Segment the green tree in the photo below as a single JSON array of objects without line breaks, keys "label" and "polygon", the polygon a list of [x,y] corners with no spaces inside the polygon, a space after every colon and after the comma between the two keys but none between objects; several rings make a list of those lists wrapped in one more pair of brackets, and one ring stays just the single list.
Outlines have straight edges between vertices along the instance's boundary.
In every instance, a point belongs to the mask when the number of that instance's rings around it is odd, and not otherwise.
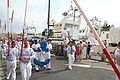
[{"label": "green tree", "polygon": [[54,32],[51,28],[50,31],[50,35],[49,33],[50,37],[52,37],[54,36]]}]

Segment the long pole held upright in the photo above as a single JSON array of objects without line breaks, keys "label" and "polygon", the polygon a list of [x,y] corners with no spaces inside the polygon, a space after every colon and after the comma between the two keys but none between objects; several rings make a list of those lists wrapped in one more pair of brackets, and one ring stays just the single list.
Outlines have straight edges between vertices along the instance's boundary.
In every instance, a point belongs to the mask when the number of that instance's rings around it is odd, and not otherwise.
[{"label": "long pole held upright", "polygon": [[8,56],[10,56],[10,32],[9,19],[9,0],[7,0],[7,21],[8,33]]},{"label": "long pole held upright", "polygon": [[103,43],[101,39],[97,33],[94,28],[91,24],[90,22],[84,13],[79,5],[76,0],[73,0],[75,4],[80,11],[82,15],[87,23],[89,27],[92,31],[94,35],[99,43],[103,51],[106,55],[111,65],[118,77],[120,80],[120,73],[113,60],[112,61],[112,56],[111,58],[110,54]]},{"label": "long pole held upright", "polygon": [[23,29],[22,38],[22,42],[21,51],[20,58],[21,60],[23,50],[23,46],[24,40],[25,29],[26,23],[26,19],[27,7],[28,0],[26,0],[25,10],[24,21]]},{"label": "long pole held upright", "polygon": [[12,24],[13,22],[14,10],[12,12],[11,23],[11,39],[12,37]]}]

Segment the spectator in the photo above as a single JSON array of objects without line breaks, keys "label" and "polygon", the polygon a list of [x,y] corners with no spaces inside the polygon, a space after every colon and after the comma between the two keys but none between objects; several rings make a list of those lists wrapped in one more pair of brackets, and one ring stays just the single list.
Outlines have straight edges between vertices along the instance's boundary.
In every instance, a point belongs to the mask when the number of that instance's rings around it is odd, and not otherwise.
[{"label": "spectator", "polygon": [[92,58],[91,57],[90,51],[92,46],[90,43],[91,42],[88,42],[87,49],[86,59],[90,58],[88,59]]},{"label": "spectator", "polygon": [[74,45],[73,47],[73,45],[72,41],[70,41],[67,49],[68,55],[68,69],[71,70],[72,70],[72,65],[74,61],[75,57],[74,56],[76,50]]},{"label": "spectator", "polygon": [[[117,66],[120,72],[120,41],[117,46],[117,49],[115,51],[115,61]],[[119,79],[116,75],[116,80],[120,80]]]}]

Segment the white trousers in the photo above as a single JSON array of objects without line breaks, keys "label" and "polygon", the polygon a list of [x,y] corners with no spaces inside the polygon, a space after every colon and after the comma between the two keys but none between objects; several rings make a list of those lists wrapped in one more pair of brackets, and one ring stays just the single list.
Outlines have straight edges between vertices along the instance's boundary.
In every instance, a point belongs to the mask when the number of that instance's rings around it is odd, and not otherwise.
[{"label": "white trousers", "polygon": [[5,50],[3,49],[1,49],[2,58],[6,58],[4,55]]},{"label": "white trousers", "polygon": [[[115,74],[116,76],[116,80],[120,80],[116,74]],[[117,65],[119,72],[120,70],[120,66]]]},{"label": "white trousers", "polygon": [[11,77],[12,80],[16,80],[16,70],[15,72],[16,68],[16,60],[12,61],[8,61],[8,59],[6,64],[7,70],[7,77],[5,78],[10,79],[10,75]]},{"label": "white trousers", "polygon": [[[35,58],[38,60],[40,60],[40,52],[35,52]],[[38,70],[39,70],[39,66],[37,65],[35,65],[35,69]]]},{"label": "white trousers", "polygon": [[22,78],[22,80],[29,80],[31,76],[31,71],[32,67],[31,62],[27,63],[20,62],[20,67]]},{"label": "white trousers", "polygon": [[72,65],[74,62],[74,58],[75,60],[74,54],[68,54],[68,68],[71,69],[72,69]]},{"label": "white trousers", "polygon": [[[51,59],[51,55],[50,52],[46,52],[45,59],[45,60],[50,59]],[[47,68],[51,69],[51,60],[46,66]]]}]

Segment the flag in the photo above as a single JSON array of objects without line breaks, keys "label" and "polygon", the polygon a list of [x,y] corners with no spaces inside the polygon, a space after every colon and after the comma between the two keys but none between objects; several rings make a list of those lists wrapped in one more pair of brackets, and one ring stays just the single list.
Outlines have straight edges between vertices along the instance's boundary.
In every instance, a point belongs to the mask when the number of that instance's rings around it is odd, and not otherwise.
[{"label": "flag", "polygon": [[6,24],[5,22],[4,29],[6,32]]},{"label": "flag", "polygon": [[12,12],[11,22],[13,22],[13,21],[14,9]]},{"label": "flag", "polygon": [[1,19],[0,20],[0,28],[2,28]]}]

